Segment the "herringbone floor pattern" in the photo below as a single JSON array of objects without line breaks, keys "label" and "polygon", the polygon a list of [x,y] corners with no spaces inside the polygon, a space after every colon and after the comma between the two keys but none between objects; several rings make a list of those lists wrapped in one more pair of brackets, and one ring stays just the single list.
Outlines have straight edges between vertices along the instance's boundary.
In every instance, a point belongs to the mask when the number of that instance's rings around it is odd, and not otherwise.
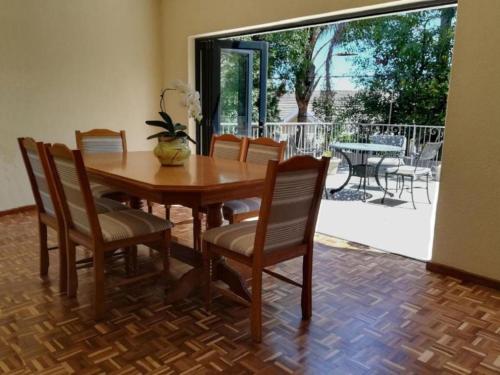
[{"label": "herringbone floor pattern", "polygon": [[[264,336],[262,345],[253,345],[249,337],[248,309],[221,297],[215,299],[212,312],[205,312],[198,296],[172,305],[163,303],[164,285],[148,283],[139,286],[107,290],[109,312],[107,320],[97,323],[91,319],[91,268],[79,271],[80,286],[78,298],[72,300],[58,294],[57,287],[56,251],[51,256],[50,276],[45,280],[39,279],[36,224],[33,212],[0,217],[0,372],[12,374],[32,373],[49,374],[131,374],[142,373],[165,374],[253,373],[268,374],[306,373],[313,374],[422,374],[431,373],[454,374],[500,374],[500,292],[427,273],[422,263],[397,256],[356,248],[336,240],[319,237],[315,249],[314,276],[314,315],[309,325],[300,320],[300,291],[269,277],[264,278]],[[300,279],[301,263],[293,260],[279,269],[291,277]],[[190,225],[177,226],[175,234],[186,242],[190,241]],[[151,267],[154,260],[146,250],[140,252],[141,268]],[[175,209],[174,222],[190,216],[186,210]],[[116,261],[109,274],[121,272],[121,261]]]}]

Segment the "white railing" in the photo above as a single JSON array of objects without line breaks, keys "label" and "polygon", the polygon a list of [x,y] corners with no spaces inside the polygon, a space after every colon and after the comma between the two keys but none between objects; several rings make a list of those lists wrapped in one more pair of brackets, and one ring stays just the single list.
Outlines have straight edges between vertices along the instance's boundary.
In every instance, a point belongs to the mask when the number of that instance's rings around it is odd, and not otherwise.
[{"label": "white railing", "polygon": [[[405,136],[406,140],[404,155],[405,159],[412,159],[413,155],[421,150],[425,143],[442,141],[445,133],[444,126],[396,124],[344,124],[322,123],[283,123],[267,122],[262,130],[263,136],[270,137],[278,141],[287,141],[286,158],[300,154],[306,154],[318,157],[325,151],[330,149],[330,144],[334,142],[368,142],[371,135],[398,135]],[[236,123],[221,123],[221,133],[235,133],[237,127]],[[257,124],[252,124],[252,136],[256,138],[259,134]]]}]

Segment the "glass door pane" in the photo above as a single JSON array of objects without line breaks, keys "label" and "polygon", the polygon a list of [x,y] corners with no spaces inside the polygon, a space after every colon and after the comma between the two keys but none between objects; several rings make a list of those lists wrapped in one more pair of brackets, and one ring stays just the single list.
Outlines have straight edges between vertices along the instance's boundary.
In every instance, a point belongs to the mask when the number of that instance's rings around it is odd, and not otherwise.
[{"label": "glass door pane", "polygon": [[252,107],[253,101],[252,95],[253,89],[253,51],[249,50],[225,49],[221,49],[220,73],[220,101],[219,112],[220,116],[219,133],[231,133],[240,136],[251,136]]}]

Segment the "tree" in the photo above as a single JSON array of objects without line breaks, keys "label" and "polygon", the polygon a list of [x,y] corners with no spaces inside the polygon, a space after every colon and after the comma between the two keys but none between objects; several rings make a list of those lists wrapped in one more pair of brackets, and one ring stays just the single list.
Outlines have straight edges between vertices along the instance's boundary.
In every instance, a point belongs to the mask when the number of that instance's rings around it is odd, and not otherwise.
[{"label": "tree", "polygon": [[[294,91],[298,109],[298,122],[307,122],[307,111],[312,95],[322,78],[318,73],[320,66],[316,66],[316,59],[320,51],[328,46],[329,50],[327,61],[321,63],[325,65],[328,96],[331,96],[331,85],[329,75],[333,52],[333,48],[341,42],[345,24],[333,24],[325,26],[307,28],[267,34],[256,35],[251,38],[255,40],[263,40],[269,42],[269,70],[270,74],[268,113],[275,118],[278,114],[277,106],[280,98],[288,91]],[[329,36],[327,40],[321,47],[317,45],[323,35]]]},{"label": "tree", "polygon": [[372,122],[389,123],[389,116],[392,123],[443,125],[444,123],[455,21],[455,7],[439,10],[429,10],[393,16],[350,22],[345,32],[345,45],[358,55],[354,60],[355,81],[362,89],[348,101],[346,108],[341,114],[341,119],[357,122]]}]

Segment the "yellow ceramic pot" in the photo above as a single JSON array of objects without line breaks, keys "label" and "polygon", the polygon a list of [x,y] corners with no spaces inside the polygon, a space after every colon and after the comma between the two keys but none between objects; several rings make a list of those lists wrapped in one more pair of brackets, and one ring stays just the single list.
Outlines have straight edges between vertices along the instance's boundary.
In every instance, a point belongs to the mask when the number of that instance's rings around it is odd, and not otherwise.
[{"label": "yellow ceramic pot", "polygon": [[170,138],[164,137],[160,138],[158,143],[154,150],[155,155],[163,166],[179,166],[184,164],[185,160],[187,160],[191,153],[190,149],[185,138]]}]

